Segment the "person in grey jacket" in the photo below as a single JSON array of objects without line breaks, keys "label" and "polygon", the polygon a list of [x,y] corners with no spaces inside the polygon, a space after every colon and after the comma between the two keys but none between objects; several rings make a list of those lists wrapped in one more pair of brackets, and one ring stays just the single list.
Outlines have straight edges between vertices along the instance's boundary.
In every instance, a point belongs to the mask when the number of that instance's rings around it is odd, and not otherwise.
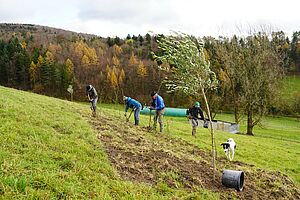
[{"label": "person in grey jacket", "polygon": [[86,88],[86,94],[88,98],[90,103],[91,103],[91,109],[93,112],[93,116],[96,116],[96,107],[98,99],[98,96],[95,88],[91,85],[87,85]]}]

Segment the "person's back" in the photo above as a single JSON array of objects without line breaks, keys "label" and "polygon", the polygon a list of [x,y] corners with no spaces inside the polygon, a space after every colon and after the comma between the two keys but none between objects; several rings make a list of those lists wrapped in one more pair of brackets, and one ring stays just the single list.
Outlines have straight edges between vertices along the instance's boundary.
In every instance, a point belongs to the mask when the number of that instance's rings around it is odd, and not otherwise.
[{"label": "person's back", "polygon": [[91,85],[87,85],[86,88],[86,94],[88,98],[92,105],[91,106],[92,112],[93,110],[93,115],[96,116],[96,106],[98,98],[98,96],[95,88]]},{"label": "person's back", "polygon": [[161,110],[165,108],[164,100],[163,99],[160,95],[156,94],[155,98],[153,99],[152,100],[152,105],[155,106],[156,111],[157,110]]},{"label": "person's back", "polygon": [[128,109],[129,108],[140,108],[141,107],[141,103],[136,100],[129,97],[128,98],[127,96],[126,105],[127,110],[125,110],[126,113]]},{"label": "person's back", "polygon": [[[134,115],[135,125],[139,125],[139,120],[140,112],[142,108],[142,107],[141,103],[136,100],[129,97],[124,96],[123,99],[124,100],[126,105],[125,110],[125,116],[126,118],[126,113],[130,107],[131,109],[132,107],[132,111],[134,111]],[[127,122],[129,119],[128,117]]]},{"label": "person's back", "polygon": [[[192,135],[196,136],[195,135],[196,133],[196,129],[198,125],[198,119],[201,119],[205,121],[202,109],[200,107],[200,103],[198,102],[196,102],[195,105],[187,110],[187,114],[190,120],[192,127]],[[202,118],[199,118],[199,114],[200,116]]]},{"label": "person's back", "polygon": [[94,99],[98,97],[97,93],[95,89],[92,85],[90,85],[86,87],[86,91],[87,95],[90,95],[88,96],[92,99]]},{"label": "person's back", "polygon": [[203,112],[201,108],[199,107],[194,106],[188,109],[188,114],[192,115],[190,116],[197,119],[199,119],[199,114],[201,118],[200,119],[204,120]]}]

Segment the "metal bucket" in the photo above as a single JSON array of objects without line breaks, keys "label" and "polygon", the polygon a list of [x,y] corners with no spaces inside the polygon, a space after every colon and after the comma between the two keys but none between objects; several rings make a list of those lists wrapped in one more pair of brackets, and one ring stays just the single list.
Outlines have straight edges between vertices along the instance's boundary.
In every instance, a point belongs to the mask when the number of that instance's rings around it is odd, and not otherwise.
[{"label": "metal bucket", "polygon": [[242,171],[229,170],[225,170],[223,171],[222,180],[222,184],[227,187],[231,188],[235,188],[238,191],[242,191],[244,186],[244,172]]}]

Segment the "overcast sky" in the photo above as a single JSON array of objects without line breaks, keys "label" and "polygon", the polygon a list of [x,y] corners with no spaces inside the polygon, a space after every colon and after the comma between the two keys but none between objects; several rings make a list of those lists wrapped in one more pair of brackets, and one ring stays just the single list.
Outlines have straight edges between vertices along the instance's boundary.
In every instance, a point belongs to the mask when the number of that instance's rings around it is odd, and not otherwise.
[{"label": "overcast sky", "polygon": [[170,30],[183,32],[197,36],[217,36],[219,35],[228,36],[234,33],[239,33],[237,27],[242,28],[243,31],[248,31],[249,27],[262,26],[270,26],[275,30],[282,30],[289,35],[295,31],[300,31],[300,0],[196,0],[0,0],[0,23],[21,23],[42,25],[47,26],[85,33],[94,34],[105,37],[110,36],[117,36],[124,38],[127,34],[136,35],[141,34],[143,35],[149,32],[168,34]]}]

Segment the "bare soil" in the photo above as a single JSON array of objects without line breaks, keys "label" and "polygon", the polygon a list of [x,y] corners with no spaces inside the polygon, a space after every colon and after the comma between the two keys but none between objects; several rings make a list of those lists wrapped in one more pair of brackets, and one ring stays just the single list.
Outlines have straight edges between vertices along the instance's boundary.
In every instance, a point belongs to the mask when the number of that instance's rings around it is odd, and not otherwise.
[{"label": "bare soil", "polygon": [[[174,139],[167,135],[149,131],[146,127],[136,127],[122,119],[111,119],[110,117],[101,115],[95,118],[86,116],[87,120],[92,124],[97,133],[97,137],[101,142],[107,153],[110,161],[118,172],[122,179],[150,184],[154,186],[160,183],[164,183],[173,188],[177,188],[192,191],[196,191],[202,188],[216,192],[220,194],[221,199],[230,199],[234,198],[243,199],[300,199],[300,191],[290,179],[285,175],[279,172],[272,172],[256,168],[255,166],[237,161],[230,162],[223,158],[217,158],[217,171],[214,172],[211,163],[211,157],[209,153],[183,140]],[[234,189],[224,187],[221,182],[222,171],[225,169],[243,170],[245,174],[245,182],[243,191],[239,192]]]}]

